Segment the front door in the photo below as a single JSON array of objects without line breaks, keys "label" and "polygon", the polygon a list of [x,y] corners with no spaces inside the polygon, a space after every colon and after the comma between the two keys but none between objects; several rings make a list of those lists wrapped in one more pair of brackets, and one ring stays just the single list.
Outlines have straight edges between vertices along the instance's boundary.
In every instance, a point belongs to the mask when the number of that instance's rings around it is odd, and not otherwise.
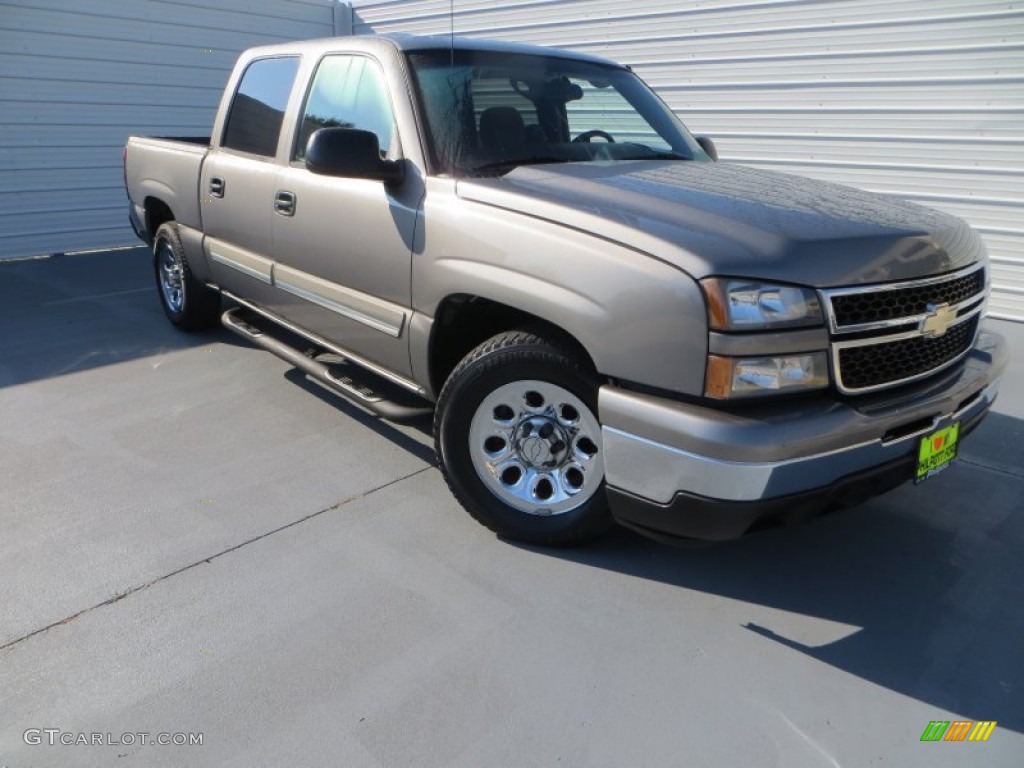
[{"label": "front door", "polygon": [[304,168],[304,152],[309,136],[320,127],[349,127],[372,131],[378,136],[382,154],[394,160],[401,153],[391,102],[382,69],[376,60],[364,55],[334,54],[320,60],[303,107],[288,165],[280,170],[276,183],[272,230],[277,312],[347,349],[400,375],[410,375],[408,325],[411,314],[411,262],[416,213],[424,192],[420,178],[410,173],[402,184],[389,187],[378,181],[315,175]]}]

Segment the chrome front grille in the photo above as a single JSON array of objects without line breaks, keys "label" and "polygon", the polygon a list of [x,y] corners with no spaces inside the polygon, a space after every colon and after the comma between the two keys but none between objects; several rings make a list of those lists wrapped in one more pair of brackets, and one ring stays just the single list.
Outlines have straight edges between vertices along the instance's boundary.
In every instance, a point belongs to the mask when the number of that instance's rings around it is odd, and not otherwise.
[{"label": "chrome front grille", "polygon": [[929,304],[938,305],[944,303],[955,305],[983,293],[985,282],[984,269],[978,269],[970,273],[940,283],[848,294],[840,294],[833,298],[832,305],[836,324],[839,328],[918,315],[927,313]]},{"label": "chrome front grille", "polygon": [[891,387],[926,377],[960,360],[970,349],[975,341],[986,294],[986,274],[982,263],[939,277],[878,285],[822,291],[832,338],[832,366],[837,387],[842,393],[855,394]]},{"label": "chrome front grille", "polygon": [[860,346],[841,347],[838,354],[842,383],[846,391],[860,391],[895,382],[910,380],[937,370],[957,359],[973,345],[979,319],[975,316],[955,326],[941,336],[931,338],[920,335],[887,343],[870,343]]}]

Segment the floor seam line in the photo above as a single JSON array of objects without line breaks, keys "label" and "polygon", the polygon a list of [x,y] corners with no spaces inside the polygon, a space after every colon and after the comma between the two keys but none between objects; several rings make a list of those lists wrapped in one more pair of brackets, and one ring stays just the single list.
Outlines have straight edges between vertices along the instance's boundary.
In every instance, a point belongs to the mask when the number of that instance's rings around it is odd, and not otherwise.
[{"label": "floor seam line", "polygon": [[1019,479],[1024,479],[1024,472],[1016,471],[1013,467],[991,464],[982,460],[960,455],[959,460],[965,464],[990,471]]},{"label": "floor seam line", "polygon": [[84,615],[98,609],[115,603],[131,595],[144,590],[203,564],[210,564],[213,560],[329,512],[339,509],[353,502],[367,497],[377,492],[434,468],[433,466],[427,466],[363,492],[341,500],[336,503],[258,535],[144,583],[130,588],[106,600],[84,609],[8,642],[0,647],[0,651],[4,651],[22,642],[56,627],[67,624]]}]

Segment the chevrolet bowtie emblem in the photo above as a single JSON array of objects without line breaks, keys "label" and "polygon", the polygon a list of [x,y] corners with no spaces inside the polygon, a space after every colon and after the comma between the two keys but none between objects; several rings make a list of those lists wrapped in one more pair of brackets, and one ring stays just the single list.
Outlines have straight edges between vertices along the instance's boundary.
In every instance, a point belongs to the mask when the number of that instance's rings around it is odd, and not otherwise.
[{"label": "chevrolet bowtie emblem", "polygon": [[931,338],[942,336],[956,320],[957,310],[946,303],[940,304],[927,304],[927,313],[920,323],[920,331],[923,336]]}]

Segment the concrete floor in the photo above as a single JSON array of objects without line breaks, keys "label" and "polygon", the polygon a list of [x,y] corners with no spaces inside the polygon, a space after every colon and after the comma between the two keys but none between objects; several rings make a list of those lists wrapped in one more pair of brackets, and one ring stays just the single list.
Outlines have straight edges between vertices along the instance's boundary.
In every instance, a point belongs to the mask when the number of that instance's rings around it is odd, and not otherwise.
[{"label": "concrete floor", "polygon": [[[463,513],[444,488],[424,431],[380,422],[293,374],[283,362],[222,332],[187,337],[168,326],[159,307],[143,250],[0,264],[0,765],[10,766],[681,766],[1020,766],[1024,760],[1024,325],[990,323],[1010,336],[1016,353],[995,412],[965,444],[959,466],[919,487],[905,487],[853,511],[725,545],[682,551],[620,532],[585,550],[545,551],[502,543]],[[70,734],[203,733],[203,745],[45,745],[25,744],[25,730],[49,728]],[[998,720],[988,743],[920,743],[929,720]]]}]

